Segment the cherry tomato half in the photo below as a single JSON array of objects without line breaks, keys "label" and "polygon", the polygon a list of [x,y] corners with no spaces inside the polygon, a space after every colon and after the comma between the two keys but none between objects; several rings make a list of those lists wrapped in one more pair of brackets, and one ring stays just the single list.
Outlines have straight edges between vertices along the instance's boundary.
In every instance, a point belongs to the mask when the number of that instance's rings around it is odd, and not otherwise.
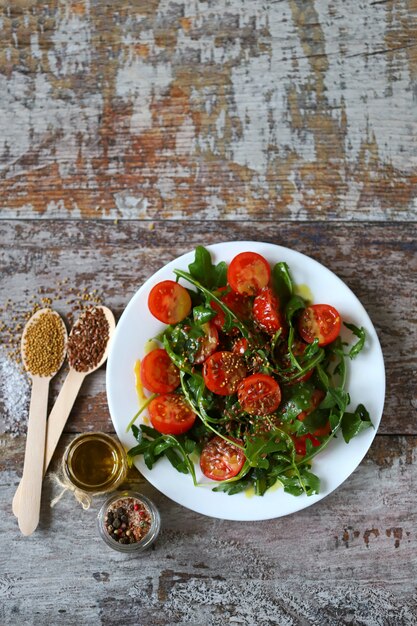
[{"label": "cherry tomato half", "polygon": [[233,290],[238,293],[248,295],[255,295],[263,288],[267,286],[270,278],[271,272],[270,266],[264,257],[254,252],[243,252],[234,257],[228,268],[227,276],[228,282]]},{"label": "cherry tomato half", "polygon": [[180,383],[180,379],[179,370],[171,360],[165,349],[154,349],[146,355],[141,362],[141,366],[140,375],[143,386],[148,390],[154,393],[166,393],[174,391]]},{"label": "cherry tomato half", "polygon": [[[213,480],[220,481],[226,480],[237,475],[242,468],[245,461],[245,455],[241,449],[226,441],[219,436],[214,436],[204,447],[201,453],[200,460],[200,466],[202,471],[205,476]],[[237,444],[243,442],[236,440]]]},{"label": "cherry tomato half", "polygon": [[[251,304],[249,298],[236,293],[234,291],[230,291],[225,294],[221,293],[220,298],[224,303],[241,321],[249,318],[251,314]],[[225,314],[216,301],[210,301],[210,306],[215,310],[217,314],[211,321],[219,330],[223,330],[226,318]],[[229,331],[233,334],[239,331],[234,327]],[[228,288],[224,287],[219,289],[219,292],[223,292]]]},{"label": "cherry tomato half", "polygon": [[260,328],[269,334],[273,335],[278,331],[283,328],[283,321],[280,309],[279,300],[271,288],[266,287],[254,298],[253,309],[253,316]]},{"label": "cherry tomato half", "polygon": [[148,299],[148,307],[153,316],[162,322],[168,324],[175,324],[183,320],[190,313],[192,306],[191,297],[185,288],[180,284],[170,280],[166,280],[156,284],[151,290]]},{"label": "cherry tomato half", "polygon": [[208,357],[203,366],[203,373],[204,381],[209,390],[218,395],[230,395],[235,393],[240,382],[246,375],[246,368],[242,359],[237,355],[232,352],[226,351],[219,351]]},{"label": "cherry tomato half", "polygon": [[183,396],[172,393],[167,393],[158,396],[150,402],[148,409],[150,420],[154,428],[159,432],[163,434],[171,434],[175,435],[184,433],[192,427],[195,421],[196,417],[195,413],[193,412]]},{"label": "cherry tomato half", "polygon": [[268,375],[260,373],[256,373],[251,375],[243,380],[239,385],[237,390],[239,403],[246,412],[253,415],[258,415],[262,416],[271,414],[277,409],[281,401],[281,391],[279,386],[275,379]]},{"label": "cherry tomato half", "polygon": [[216,327],[210,322],[207,323],[203,324],[202,323],[201,327],[204,332],[204,335],[198,338],[199,348],[194,360],[195,364],[200,364],[204,362],[208,357],[216,351],[219,342],[218,333]]},{"label": "cherry tomato half", "polygon": [[301,337],[308,343],[312,343],[318,337],[320,348],[334,341],[339,334],[341,326],[341,319],[337,310],[330,305],[324,304],[316,304],[309,306],[302,312],[298,323],[298,327]]}]

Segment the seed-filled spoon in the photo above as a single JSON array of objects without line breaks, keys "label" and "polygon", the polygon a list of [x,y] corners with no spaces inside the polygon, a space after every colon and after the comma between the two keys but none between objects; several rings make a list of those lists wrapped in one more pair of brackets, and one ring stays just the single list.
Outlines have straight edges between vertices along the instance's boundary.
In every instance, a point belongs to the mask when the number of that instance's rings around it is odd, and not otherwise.
[{"label": "seed-filled spoon", "polygon": [[[115,320],[112,312],[107,307],[97,306],[82,313],[71,330],[67,344],[70,369],[59,394],[48,418],[47,424],[45,453],[43,467],[43,473],[45,474],[64,428],[83,381],[85,377],[101,367],[106,360],[109,352],[110,341],[115,329]],[[21,486],[20,484],[13,499],[13,512],[18,517],[21,504]]]},{"label": "seed-filled spoon", "polygon": [[21,348],[22,358],[25,368],[32,380],[32,386],[28,422],[23,473],[20,485],[19,512],[18,519],[20,531],[25,535],[31,535],[38,525],[40,511],[46,432],[46,422],[49,384],[52,377],[58,372],[64,360],[66,351],[67,332],[63,321],[57,312],[46,308],[38,311],[33,315],[25,326],[22,337]]}]

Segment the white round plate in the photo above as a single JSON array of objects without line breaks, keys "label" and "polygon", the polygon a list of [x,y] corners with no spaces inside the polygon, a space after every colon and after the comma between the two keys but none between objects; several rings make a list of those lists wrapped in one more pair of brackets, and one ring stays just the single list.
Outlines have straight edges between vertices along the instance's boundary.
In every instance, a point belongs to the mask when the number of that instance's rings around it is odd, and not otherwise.
[{"label": "white round plate", "polygon": [[[374,427],[365,430],[346,445],[341,435],[313,460],[312,471],[321,478],[321,493],[314,496],[293,496],[285,493],[282,488],[273,487],[262,497],[242,493],[231,496],[211,491],[215,484],[203,476],[196,464],[197,477],[203,486],[194,487],[191,477],[177,472],[165,458],[160,459],[150,471],[139,456],[135,460],[135,465],[151,484],[168,497],[187,508],[205,515],[223,519],[246,521],[270,519],[296,512],[317,502],[329,494],[346,480],[363,459],[375,436],[382,414],[385,391],[385,373],[382,353],[376,332],[366,311],[352,291],[332,272],[311,258],[288,248],[260,242],[229,242],[207,246],[215,263],[222,260],[229,263],[236,254],[245,251],[254,251],[264,256],[272,266],[277,262],[284,261],[288,263],[294,282],[298,285],[306,285],[311,289],[314,303],[329,303],[336,307],[344,320],[365,328],[367,335],[365,347],[355,360],[348,363],[347,389],[350,394],[352,407],[362,402],[369,411]],[[150,314],[147,305],[148,295],[154,284],[167,279],[175,279],[173,272],[176,268],[188,271],[188,264],[194,260],[194,250],[168,263],[141,286],[127,306],[118,323],[108,359],[106,379],[108,402],[112,421],[120,440],[127,450],[136,444],[133,434],[125,432],[127,425],[138,409],[138,400],[135,388],[134,369],[135,361],[143,356],[145,343],[157,335],[165,326]]]}]

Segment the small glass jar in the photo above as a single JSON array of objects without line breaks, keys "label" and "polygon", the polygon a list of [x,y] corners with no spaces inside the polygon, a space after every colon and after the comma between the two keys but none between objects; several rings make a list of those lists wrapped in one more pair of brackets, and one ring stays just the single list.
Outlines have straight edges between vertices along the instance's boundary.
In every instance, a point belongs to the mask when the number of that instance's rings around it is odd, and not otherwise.
[{"label": "small glass jar", "polygon": [[154,503],[142,494],[130,491],[123,491],[114,494],[106,500],[99,511],[97,521],[100,535],[108,546],[118,551],[126,553],[138,553],[149,547],[156,539],[160,530],[160,515]]},{"label": "small glass jar", "polygon": [[128,467],[125,450],[118,440],[107,434],[99,432],[80,434],[71,443],[66,450],[63,458],[62,467],[64,475],[75,488],[83,492],[98,494],[109,493],[117,489],[126,478]]}]

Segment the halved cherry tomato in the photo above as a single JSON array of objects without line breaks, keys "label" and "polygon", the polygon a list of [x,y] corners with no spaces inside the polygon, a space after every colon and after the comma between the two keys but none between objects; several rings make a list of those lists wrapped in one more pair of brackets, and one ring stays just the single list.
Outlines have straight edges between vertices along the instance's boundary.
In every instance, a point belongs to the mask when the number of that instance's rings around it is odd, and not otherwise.
[{"label": "halved cherry tomato", "polygon": [[312,343],[318,337],[320,348],[334,341],[339,334],[341,326],[341,319],[337,310],[330,305],[324,304],[315,304],[309,306],[302,312],[298,323],[298,327],[301,337],[308,343]]},{"label": "halved cherry tomato", "polygon": [[167,393],[158,396],[150,402],[148,409],[150,420],[154,428],[159,432],[163,434],[172,434],[174,435],[181,434],[189,430],[195,422],[196,416],[186,401],[184,397],[178,394],[171,393]]},{"label": "halved cherry tomato", "polygon": [[296,453],[300,455],[305,456],[306,452],[306,440],[309,439],[312,443],[313,447],[317,447],[321,445],[320,441],[310,434],[306,434],[299,437],[294,437],[294,444]]},{"label": "halved cherry tomato", "polygon": [[246,368],[242,359],[237,355],[232,352],[226,351],[219,351],[208,357],[203,366],[203,373],[204,381],[209,390],[218,395],[230,395],[235,393],[240,382],[246,375]]},{"label": "halved cherry tomato", "polygon": [[141,366],[140,375],[143,386],[148,390],[154,393],[166,393],[174,391],[180,383],[180,379],[179,370],[171,360],[165,349],[155,349],[148,353],[141,362]]},{"label": "halved cherry tomato", "polygon": [[240,356],[243,356],[248,348],[248,342],[246,338],[242,337],[241,338],[236,340],[233,344],[232,348],[232,352]]},{"label": "halved cherry tomato", "polygon": [[281,401],[281,390],[279,384],[271,376],[260,373],[256,373],[244,379],[239,385],[237,390],[239,403],[246,412],[253,415],[258,415],[262,416],[271,414],[277,409]]},{"label": "halved cherry tomato", "polygon": [[175,324],[183,320],[190,313],[192,306],[191,297],[185,288],[180,284],[170,280],[166,280],[155,285],[151,290],[148,299],[148,307],[153,316],[162,322],[168,324]]},{"label": "halved cherry tomato", "polygon": [[281,329],[283,329],[283,319],[280,310],[279,300],[271,288],[265,287],[255,298],[253,305],[253,316],[261,329],[270,334],[273,335]]},{"label": "halved cherry tomato", "polygon": [[204,324],[202,324],[201,327],[205,334],[197,339],[200,345],[197,353],[193,361],[197,364],[203,363],[209,356],[215,352],[219,342],[218,333],[216,327],[210,322]]},{"label": "halved cherry tomato", "polygon": [[[233,291],[229,291],[225,294],[221,293],[220,297],[223,302],[241,321],[249,318],[251,314],[251,304],[249,298],[236,293]],[[219,330],[223,330],[226,318],[225,314],[216,301],[210,301],[210,306],[215,310],[217,314],[211,321]],[[220,292],[224,292],[228,288],[224,287],[217,290]],[[233,327],[230,332],[233,333],[238,332],[237,328]]]},{"label": "halved cherry tomato", "polygon": [[234,257],[228,268],[227,276],[228,282],[233,290],[238,293],[248,295],[255,295],[263,288],[267,286],[270,278],[271,272],[270,266],[264,257],[254,252],[243,252]]},{"label": "halved cherry tomato", "polygon": [[[237,475],[242,468],[245,461],[245,455],[241,449],[226,441],[219,436],[214,436],[204,447],[201,453],[200,460],[200,466],[202,471],[205,476],[213,480],[220,481],[227,480]],[[241,441],[236,440],[236,442],[241,444]]]}]

